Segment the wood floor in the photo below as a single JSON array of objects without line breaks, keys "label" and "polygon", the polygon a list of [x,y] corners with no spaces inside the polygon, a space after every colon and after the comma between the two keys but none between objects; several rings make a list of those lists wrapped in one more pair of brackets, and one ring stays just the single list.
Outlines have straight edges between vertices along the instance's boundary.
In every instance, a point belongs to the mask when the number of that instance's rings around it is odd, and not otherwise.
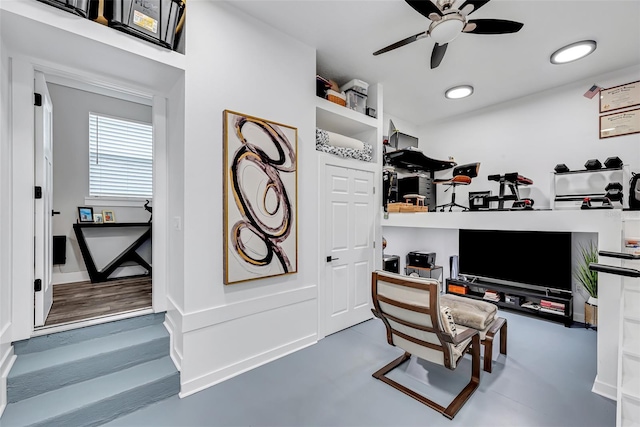
[{"label": "wood floor", "polygon": [[100,283],[81,282],[77,283],[61,284],[53,286],[53,304],[46,321],[45,326],[90,319],[140,309],[152,307],[152,294],[151,277],[141,277],[116,280]]}]

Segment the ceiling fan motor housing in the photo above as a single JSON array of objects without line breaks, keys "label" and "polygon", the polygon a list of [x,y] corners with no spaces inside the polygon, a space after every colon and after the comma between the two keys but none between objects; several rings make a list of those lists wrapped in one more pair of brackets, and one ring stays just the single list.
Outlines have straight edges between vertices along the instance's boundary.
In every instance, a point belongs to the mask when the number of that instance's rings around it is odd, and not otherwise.
[{"label": "ceiling fan motor housing", "polygon": [[443,44],[451,42],[454,39],[461,33],[466,24],[465,19],[466,18],[455,12],[444,15],[440,20],[432,22],[429,29],[429,34],[433,40],[439,44]]}]

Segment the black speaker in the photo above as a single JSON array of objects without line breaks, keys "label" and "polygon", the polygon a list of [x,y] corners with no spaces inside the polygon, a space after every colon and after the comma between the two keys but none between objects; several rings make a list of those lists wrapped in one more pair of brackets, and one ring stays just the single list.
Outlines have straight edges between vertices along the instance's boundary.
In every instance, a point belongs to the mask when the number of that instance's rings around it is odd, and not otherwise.
[{"label": "black speaker", "polygon": [[624,165],[622,161],[619,157],[615,156],[617,157],[610,157],[605,160],[604,164],[606,168],[613,168],[615,169],[620,168]]},{"label": "black speaker", "polygon": [[400,274],[400,264],[399,266],[400,259],[398,255],[387,255],[383,256],[383,270],[386,271]]},{"label": "black speaker", "polygon": [[568,166],[565,164],[557,164],[554,169],[555,172],[557,173],[568,172],[569,170]]},{"label": "black speaker", "polygon": [[66,262],[66,235],[60,235],[58,236],[53,236],[52,255],[54,265],[65,264]]},{"label": "black speaker", "polygon": [[453,279],[458,279],[459,268],[458,263],[458,256],[456,255],[452,255],[454,256],[450,256],[449,260],[450,272],[450,278]]},{"label": "black speaker", "polygon": [[602,166],[601,162],[599,160],[595,159],[590,159],[584,165],[587,170],[596,170],[601,168]]}]

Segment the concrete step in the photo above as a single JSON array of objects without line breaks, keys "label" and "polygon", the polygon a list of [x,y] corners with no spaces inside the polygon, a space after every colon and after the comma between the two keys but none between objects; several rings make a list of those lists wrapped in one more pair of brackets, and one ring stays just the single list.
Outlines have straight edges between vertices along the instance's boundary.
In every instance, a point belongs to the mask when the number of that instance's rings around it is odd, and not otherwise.
[{"label": "concrete step", "polygon": [[118,333],[161,323],[165,320],[165,313],[156,313],[146,315],[89,326],[82,328],[35,337],[25,340],[14,342],[14,353],[18,355],[38,352],[62,346],[81,342],[86,340]]},{"label": "concrete step", "polygon": [[153,403],[179,393],[180,383],[179,374],[170,358],[165,357],[133,366],[123,370],[67,386],[14,403],[8,404],[0,421],[0,427],[28,426],[67,427],[80,426],[87,427],[100,425]]},{"label": "concrete step", "polygon": [[127,368],[134,365],[167,356],[169,349],[169,335],[162,323],[106,335],[80,342],[31,353],[19,355],[7,378],[8,403],[13,403],[72,384]]}]

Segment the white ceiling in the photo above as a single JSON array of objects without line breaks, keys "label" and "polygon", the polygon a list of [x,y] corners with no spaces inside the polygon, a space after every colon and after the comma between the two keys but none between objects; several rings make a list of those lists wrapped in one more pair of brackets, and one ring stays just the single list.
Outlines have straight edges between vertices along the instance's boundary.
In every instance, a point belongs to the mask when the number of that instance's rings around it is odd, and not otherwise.
[{"label": "white ceiling", "polygon": [[[317,73],[342,84],[355,77],[370,83],[382,83],[384,91],[384,111],[417,125],[453,116],[616,70],[640,64],[640,0],[493,0],[471,14],[470,19],[504,19],[524,23],[519,33],[496,35],[462,34],[449,44],[445,57],[438,68],[430,70],[429,62],[434,43],[430,38],[423,39],[384,54],[374,57],[373,52],[397,41],[426,30],[430,22],[402,0],[351,0],[347,1],[295,0],[278,1],[266,0],[231,0],[233,6],[317,49]],[[551,65],[549,55],[560,47],[584,39],[592,39],[598,43],[597,51],[582,60],[562,65]],[[472,84],[476,90],[471,97],[460,100],[448,100],[443,97],[445,89],[458,84]]]}]

